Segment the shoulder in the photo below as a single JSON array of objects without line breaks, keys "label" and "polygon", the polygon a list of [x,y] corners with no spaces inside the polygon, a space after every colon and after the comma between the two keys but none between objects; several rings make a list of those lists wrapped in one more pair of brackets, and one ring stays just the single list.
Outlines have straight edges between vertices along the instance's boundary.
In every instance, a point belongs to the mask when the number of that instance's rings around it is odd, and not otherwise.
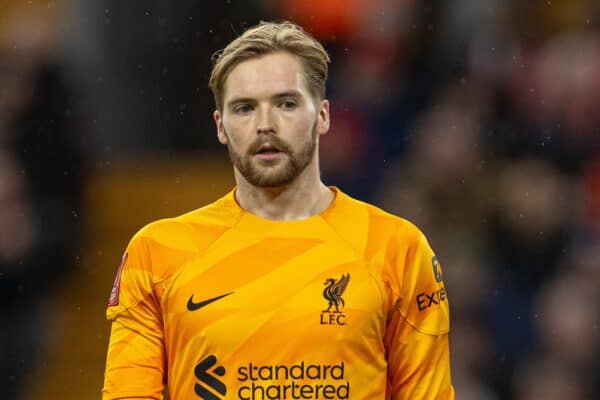
[{"label": "shoulder", "polygon": [[167,245],[174,245],[185,247],[193,243],[194,248],[198,246],[198,240],[202,241],[202,238],[210,237],[220,233],[232,227],[235,223],[237,216],[234,211],[227,207],[221,199],[210,204],[178,216],[156,220],[146,225],[136,232],[131,241],[139,241],[152,242]]},{"label": "shoulder", "polygon": [[150,272],[155,280],[162,280],[174,272],[184,263],[209,246],[234,225],[237,217],[235,210],[223,204],[222,199],[208,205],[175,217],[157,220],[146,225],[134,234],[127,248],[129,255],[135,255],[141,267]]},{"label": "shoulder", "polygon": [[417,247],[424,236],[423,232],[412,222],[406,219],[401,216],[395,215],[373,204],[356,199],[348,195],[342,193],[348,214],[361,215],[368,227],[369,231],[369,235],[375,235],[382,238],[395,239],[410,244],[410,247]]}]

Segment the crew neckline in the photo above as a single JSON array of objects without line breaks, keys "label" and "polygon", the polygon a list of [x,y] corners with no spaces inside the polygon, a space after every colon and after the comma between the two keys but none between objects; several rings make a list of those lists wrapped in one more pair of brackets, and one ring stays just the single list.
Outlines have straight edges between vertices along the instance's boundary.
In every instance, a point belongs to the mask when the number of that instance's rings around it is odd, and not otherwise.
[{"label": "crew neckline", "polygon": [[336,186],[327,186],[333,192],[334,197],[328,207],[319,213],[303,219],[295,220],[275,220],[262,217],[255,214],[241,207],[235,197],[236,187],[229,192],[226,197],[227,203],[237,211],[238,215],[236,227],[256,232],[267,230],[271,230],[282,227],[288,228],[293,227],[299,227],[308,225],[312,225],[316,222],[323,221],[324,223],[337,207],[338,209],[342,196],[342,192]]}]

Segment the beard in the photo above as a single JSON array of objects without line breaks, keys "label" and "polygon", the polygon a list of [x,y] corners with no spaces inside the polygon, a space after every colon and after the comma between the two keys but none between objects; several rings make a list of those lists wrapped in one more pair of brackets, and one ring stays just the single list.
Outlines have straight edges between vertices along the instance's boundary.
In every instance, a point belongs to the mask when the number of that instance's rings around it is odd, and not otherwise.
[{"label": "beard", "polygon": [[[274,134],[269,134],[261,135],[252,142],[244,154],[238,152],[234,150],[228,141],[227,146],[230,158],[233,164],[246,180],[254,186],[264,188],[274,188],[286,186],[292,183],[306,168],[312,161],[315,155],[317,142],[316,125],[315,121],[309,138],[295,153],[291,146]],[[272,161],[258,161],[254,157],[264,143],[268,143],[285,155],[279,159]],[[224,133],[228,137],[227,132]]]}]

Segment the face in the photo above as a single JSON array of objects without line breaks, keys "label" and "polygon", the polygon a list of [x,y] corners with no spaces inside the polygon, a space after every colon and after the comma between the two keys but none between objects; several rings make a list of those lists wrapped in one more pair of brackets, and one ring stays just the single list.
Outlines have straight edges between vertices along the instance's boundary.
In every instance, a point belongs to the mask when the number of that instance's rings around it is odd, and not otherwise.
[{"label": "face", "polygon": [[310,94],[304,80],[302,65],[296,57],[288,53],[278,52],[245,61],[234,67],[227,78],[224,86],[223,111],[215,111],[214,116],[217,127],[219,141],[227,146],[236,172],[253,185],[259,187],[282,187],[292,183],[308,168],[319,168],[315,155],[318,145],[318,136],[327,132],[329,128],[329,103],[325,100],[316,103]]}]

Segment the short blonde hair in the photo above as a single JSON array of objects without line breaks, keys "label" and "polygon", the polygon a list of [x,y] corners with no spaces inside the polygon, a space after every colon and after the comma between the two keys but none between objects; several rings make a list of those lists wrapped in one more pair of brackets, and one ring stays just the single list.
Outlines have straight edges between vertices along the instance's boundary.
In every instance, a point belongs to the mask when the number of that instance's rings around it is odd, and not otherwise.
[{"label": "short blonde hair", "polygon": [[267,54],[279,51],[285,51],[298,57],[303,65],[305,82],[315,101],[325,99],[325,86],[328,74],[328,65],[330,58],[327,52],[321,44],[301,27],[289,21],[263,22],[247,30],[222,50],[217,52],[213,56],[213,67],[209,82],[209,86],[213,93],[217,109],[222,110],[225,83],[232,69],[241,62]]}]

